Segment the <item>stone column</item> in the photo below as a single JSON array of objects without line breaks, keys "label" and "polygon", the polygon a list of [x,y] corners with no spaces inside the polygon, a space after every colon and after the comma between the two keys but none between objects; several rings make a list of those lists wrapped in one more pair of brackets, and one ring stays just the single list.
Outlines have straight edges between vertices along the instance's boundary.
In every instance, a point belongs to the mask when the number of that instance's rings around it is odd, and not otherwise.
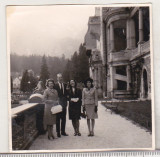
[{"label": "stone column", "polygon": [[110,74],[111,88],[111,97],[112,99],[114,95],[113,90],[114,92],[114,68],[111,64],[110,66]]},{"label": "stone column", "polygon": [[127,65],[127,70],[126,68],[127,72],[127,91],[130,90],[131,77],[130,71],[130,67],[131,66]]},{"label": "stone column", "polygon": [[140,99],[143,99],[144,97],[144,84],[143,73],[143,69],[142,71],[141,78],[141,82],[140,87],[141,85],[140,90]]},{"label": "stone column", "polygon": [[133,19],[128,19],[127,22],[127,26],[126,24],[127,30],[127,49],[132,49],[136,47],[135,31],[135,23]]},{"label": "stone column", "polygon": [[144,40],[143,29],[143,15],[142,8],[139,8],[139,43],[140,43]]},{"label": "stone column", "polygon": [[98,73],[99,77],[99,82],[100,80],[99,84],[101,88],[103,84],[103,82],[102,69],[102,68],[101,64],[99,67],[99,75]]},{"label": "stone column", "polygon": [[102,96],[102,82],[103,84],[102,79],[103,81],[102,76],[102,69],[100,65],[98,67],[98,90],[99,96],[103,97]]},{"label": "stone column", "polygon": [[114,30],[113,23],[111,23],[110,26],[110,49],[112,53],[115,49],[114,38]]},{"label": "stone column", "polygon": [[106,27],[105,29],[105,24],[102,19],[101,26],[101,36],[100,41],[101,47],[102,61],[103,64],[106,64],[106,29],[105,31]]},{"label": "stone column", "polygon": [[132,49],[136,47],[136,42],[135,29],[135,21],[132,19],[130,19],[130,48]]},{"label": "stone column", "polygon": [[96,66],[94,70],[95,76],[95,81],[94,79],[95,83],[95,87],[98,88],[98,70]]},{"label": "stone column", "polygon": [[106,39],[107,49],[107,53],[109,53],[110,49],[110,28],[109,26],[108,28],[106,24],[106,32],[107,34],[106,33],[107,41]]},{"label": "stone column", "polygon": [[131,45],[130,47],[130,19],[128,19],[126,24],[127,34],[127,49],[130,49]]}]

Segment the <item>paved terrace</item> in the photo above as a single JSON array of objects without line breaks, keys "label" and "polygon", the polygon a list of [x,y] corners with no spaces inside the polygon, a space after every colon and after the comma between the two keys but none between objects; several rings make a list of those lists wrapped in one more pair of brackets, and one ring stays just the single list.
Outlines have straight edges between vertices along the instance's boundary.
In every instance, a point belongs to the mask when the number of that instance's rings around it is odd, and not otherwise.
[{"label": "paved terrace", "polygon": [[[100,117],[96,120],[95,131],[95,136],[93,137],[88,137],[88,132],[86,119],[81,119],[80,124],[80,131],[82,135],[81,137],[75,136],[73,135],[74,133],[71,122],[72,121],[68,120],[68,116],[67,114],[66,132],[70,135],[67,137],[62,136],[61,138],[56,138],[55,140],[51,141],[47,139],[47,135],[48,134],[39,136],[33,143],[30,148],[30,150],[48,150],[81,149],[93,149],[126,148],[149,148],[151,147],[152,139],[152,135],[143,128],[139,126],[134,124],[130,121],[116,114],[112,113],[99,103],[98,112],[98,116]],[[55,127],[54,125],[53,131],[54,130],[55,137],[56,136]]]}]

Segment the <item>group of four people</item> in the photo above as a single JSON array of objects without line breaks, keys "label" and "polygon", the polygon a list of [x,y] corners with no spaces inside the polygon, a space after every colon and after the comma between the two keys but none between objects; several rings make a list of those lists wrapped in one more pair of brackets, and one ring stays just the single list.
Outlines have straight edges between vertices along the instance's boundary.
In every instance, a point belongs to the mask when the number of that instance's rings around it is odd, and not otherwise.
[{"label": "group of four people", "polygon": [[[77,89],[77,84],[75,80],[70,80],[69,85],[69,86],[63,82],[63,78],[61,73],[57,74],[57,83],[54,83],[54,79],[50,79],[46,81],[46,88],[43,93],[42,93],[40,89],[40,84],[36,91],[44,96],[44,101],[45,105],[44,112],[44,117],[43,119],[44,127],[48,132],[48,139],[54,139],[53,130],[53,125],[56,124],[56,127],[57,137],[61,137],[61,135],[65,136],[69,136],[68,135],[65,130],[66,122],[67,102],[69,102],[69,119],[72,120],[72,124],[74,129],[74,136],[81,136],[81,134],[79,130],[79,126],[80,126],[79,122],[81,115],[81,110],[86,113],[87,119],[87,123],[89,132],[88,136],[94,136],[94,131],[95,119],[98,118],[97,111],[98,101],[97,94],[96,90],[93,85],[93,80],[89,77],[85,82],[85,87],[82,92],[78,87]],[[55,106],[59,104],[62,105],[62,112],[56,114],[52,114],[51,109],[54,105]]]}]

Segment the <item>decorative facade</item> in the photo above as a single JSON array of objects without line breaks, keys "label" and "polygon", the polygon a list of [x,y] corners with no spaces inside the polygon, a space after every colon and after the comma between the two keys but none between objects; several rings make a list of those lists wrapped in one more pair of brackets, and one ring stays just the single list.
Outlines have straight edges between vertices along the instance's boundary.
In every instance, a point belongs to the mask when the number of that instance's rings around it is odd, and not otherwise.
[{"label": "decorative facade", "polygon": [[[151,75],[150,52],[150,32],[149,7],[101,7],[100,10],[100,14],[93,17],[90,17],[88,25],[88,31],[85,38],[85,41],[87,52],[86,52],[90,59],[90,75],[94,80],[96,86],[99,92],[99,95],[103,95],[103,97],[111,98],[124,99],[133,99],[137,98],[142,99],[151,99]],[[92,39],[95,42],[91,42]]]}]

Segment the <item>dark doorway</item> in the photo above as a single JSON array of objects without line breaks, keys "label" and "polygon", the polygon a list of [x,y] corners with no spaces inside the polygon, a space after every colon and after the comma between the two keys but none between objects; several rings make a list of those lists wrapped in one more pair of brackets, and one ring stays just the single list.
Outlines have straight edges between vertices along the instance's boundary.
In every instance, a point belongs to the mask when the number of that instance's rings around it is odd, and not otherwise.
[{"label": "dark doorway", "polygon": [[144,68],[143,73],[143,85],[144,93],[144,97],[147,98],[148,96],[148,81],[147,76],[147,72]]},{"label": "dark doorway", "polygon": [[125,81],[117,80],[117,90],[127,90],[127,82]]}]

